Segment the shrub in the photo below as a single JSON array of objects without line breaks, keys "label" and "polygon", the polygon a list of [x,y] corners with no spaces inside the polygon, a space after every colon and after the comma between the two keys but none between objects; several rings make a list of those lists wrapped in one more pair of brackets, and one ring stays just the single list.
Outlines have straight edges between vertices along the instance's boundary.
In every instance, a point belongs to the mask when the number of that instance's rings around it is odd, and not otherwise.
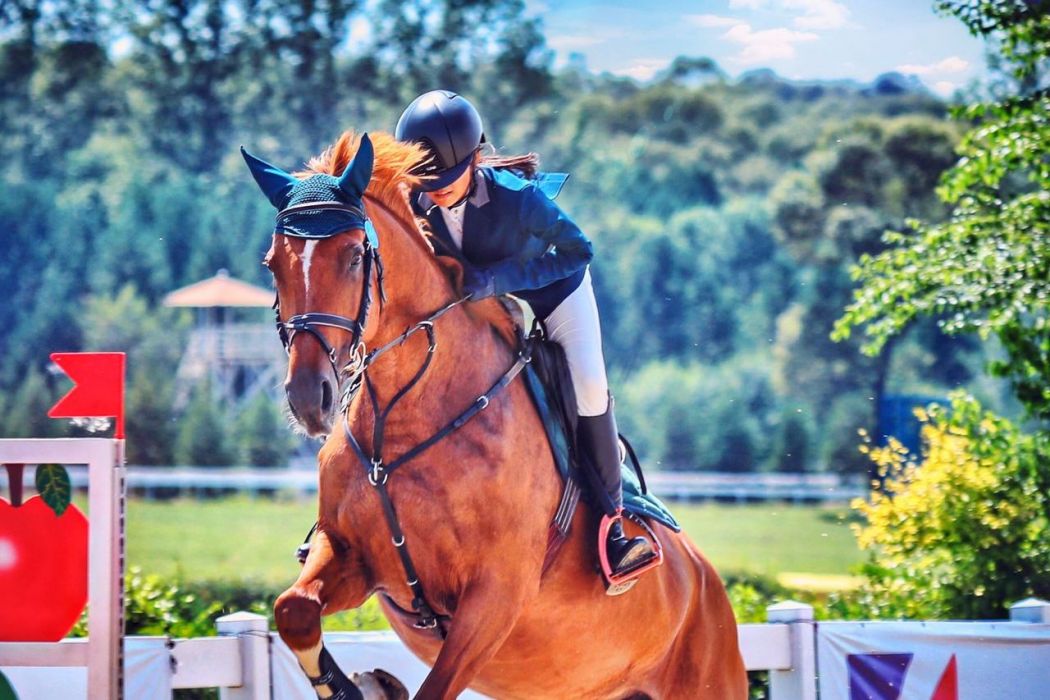
[{"label": "shrub", "polygon": [[871,554],[865,569],[868,581],[857,602],[871,617],[953,618],[1003,618],[1010,604],[1028,596],[1050,597],[1050,497],[1047,474],[1050,463],[1050,440],[1045,432],[1027,436],[1006,419],[983,410],[975,399],[959,393],[953,395],[950,411],[934,406],[929,413],[917,412],[924,426],[922,464],[910,462],[905,449],[893,441],[886,448],[867,448],[870,455],[886,478],[882,488],[874,492],[870,502],[858,501],[853,504],[867,519],[867,525],[854,526],[861,546]]}]

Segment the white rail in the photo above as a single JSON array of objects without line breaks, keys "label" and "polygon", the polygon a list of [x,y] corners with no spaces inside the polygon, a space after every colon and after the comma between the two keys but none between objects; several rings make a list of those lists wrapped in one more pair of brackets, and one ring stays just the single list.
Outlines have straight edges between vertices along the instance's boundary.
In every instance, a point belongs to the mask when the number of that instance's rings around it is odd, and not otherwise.
[{"label": "white rail", "polygon": [[[845,480],[835,474],[748,474],[701,472],[654,472],[645,474],[648,487],[661,498],[676,501],[692,501],[715,500],[725,502],[751,502],[764,501],[844,503],[867,494],[866,486]],[[128,470],[127,486],[148,496],[160,490],[194,491],[225,490],[252,493],[272,491],[290,491],[307,494],[316,493],[318,480],[316,470],[234,467],[223,468],[132,466]],[[84,476],[73,475],[73,486],[85,486]]]},{"label": "white rail", "polygon": [[[314,697],[290,653],[276,635],[268,631],[268,618],[250,613],[236,613],[217,620],[218,637],[187,639],[132,637],[125,639],[126,665],[125,689],[128,698],[168,698],[174,689],[218,687],[223,700],[305,700]],[[811,606],[789,601],[768,607],[766,624],[743,624],[738,626],[740,646],[748,671],[769,671],[770,700],[816,700],[818,693],[817,644]],[[389,632],[327,634],[326,643],[335,658],[347,668],[369,669],[379,665],[401,678],[410,689],[421,681],[427,669]],[[53,645],[0,644],[0,668],[19,665],[78,666],[85,664],[85,640],[67,640]],[[1030,599],[1011,606],[1009,623],[1040,630],[1040,639],[1050,650],[1050,602]],[[78,697],[56,669],[37,668],[45,684],[50,677],[57,697]],[[60,648],[60,653],[38,661],[37,652],[43,646]],[[989,630],[1004,627],[1004,622],[983,623]],[[928,623],[912,623],[919,629]],[[462,697],[479,698],[474,693]],[[1032,669],[1039,674],[1047,670]]]}]

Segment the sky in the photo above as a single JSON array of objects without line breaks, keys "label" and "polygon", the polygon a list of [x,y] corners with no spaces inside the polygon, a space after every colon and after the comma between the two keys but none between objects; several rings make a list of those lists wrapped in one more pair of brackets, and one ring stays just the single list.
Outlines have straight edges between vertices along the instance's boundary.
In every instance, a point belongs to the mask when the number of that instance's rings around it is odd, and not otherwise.
[{"label": "sky", "polygon": [[556,52],[556,65],[563,65],[572,53],[583,54],[588,68],[648,80],[678,55],[711,57],[733,77],[753,68],[770,68],[791,79],[833,79],[850,78],[866,82],[890,70],[916,76],[938,94],[947,95],[986,75],[982,41],[969,35],[960,20],[935,14],[930,0],[585,0],[526,0],[529,15],[541,18],[549,47]]}]

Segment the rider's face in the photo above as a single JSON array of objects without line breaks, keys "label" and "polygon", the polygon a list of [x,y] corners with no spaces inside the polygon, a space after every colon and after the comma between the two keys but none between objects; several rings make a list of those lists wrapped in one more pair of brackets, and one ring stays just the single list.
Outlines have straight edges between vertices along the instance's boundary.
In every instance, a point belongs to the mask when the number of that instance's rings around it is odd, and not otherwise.
[{"label": "rider's face", "polygon": [[474,168],[470,167],[456,180],[446,187],[438,190],[429,192],[428,196],[437,206],[447,207],[455,204],[465,197],[470,188]]}]

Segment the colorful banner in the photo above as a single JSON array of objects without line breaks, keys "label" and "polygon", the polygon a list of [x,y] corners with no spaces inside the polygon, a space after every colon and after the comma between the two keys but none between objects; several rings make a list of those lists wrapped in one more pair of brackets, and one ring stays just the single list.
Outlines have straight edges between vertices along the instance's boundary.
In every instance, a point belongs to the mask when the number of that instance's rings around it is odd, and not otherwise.
[{"label": "colorful banner", "polygon": [[1050,625],[1013,622],[821,622],[816,626],[820,697],[847,700],[1012,700],[1050,697]]}]

